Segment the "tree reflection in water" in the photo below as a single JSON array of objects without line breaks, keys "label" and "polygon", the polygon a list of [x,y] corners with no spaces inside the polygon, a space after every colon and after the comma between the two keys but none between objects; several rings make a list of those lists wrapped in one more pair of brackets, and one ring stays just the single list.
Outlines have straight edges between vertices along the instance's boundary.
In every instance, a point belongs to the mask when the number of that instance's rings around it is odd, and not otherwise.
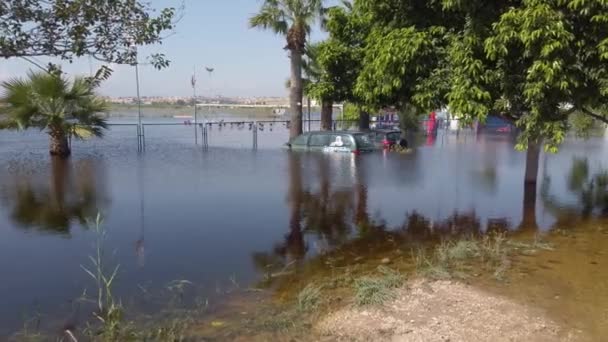
[{"label": "tree reflection in water", "polygon": [[33,228],[47,232],[68,235],[74,220],[84,226],[88,217],[93,217],[99,212],[106,201],[99,189],[104,189],[103,184],[104,179],[101,166],[98,162],[91,160],[80,160],[75,162],[70,159],[51,158],[49,174],[38,173],[36,169],[21,170],[17,173],[6,176],[7,180],[3,181],[0,189],[3,195],[3,205],[9,210],[12,221],[18,226],[28,229]]},{"label": "tree reflection in water", "polygon": [[[354,258],[387,247],[387,243],[409,244],[418,246],[448,238],[481,235],[483,227],[480,219],[474,211],[466,212],[455,212],[448,218],[438,221],[427,218],[415,211],[407,214],[402,226],[389,228],[383,223],[371,218],[368,211],[368,196],[365,175],[357,166],[356,160],[348,175],[340,174],[341,180],[333,179],[337,173],[332,171],[332,157],[327,155],[289,153],[289,175],[290,179],[287,200],[290,210],[289,231],[284,240],[276,244],[272,251],[255,253],[252,257],[255,267],[270,280],[273,275],[279,275],[290,267],[301,265],[304,258],[326,253],[342,253],[350,255]],[[506,231],[510,228],[508,219],[500,218],[487,221],[487,229],[494,231]],[[311,177],[319,184],[304,184],[305,171],[311,173],[304,161],[312,161],[318,171],[318,177]],[[307,245],[306,241],[314,241],[316,249]]]},{"label": "tree reflection in water", "polygon": [[548,175],[544,178],[541,190],[541,197],[545,208],[554,214],[558,219],[558,221],[565,221],[582,218],[588,218],[594,215],[603,216],[608,216],[608,170],[602,169],[592,173],[587,158],[573,158],[571,167],[566,179],[567,188],[570,193],[576,196],[578,202],[572,203],[561,201],[556,197],[550,194],[551,183],[551,179]]}]

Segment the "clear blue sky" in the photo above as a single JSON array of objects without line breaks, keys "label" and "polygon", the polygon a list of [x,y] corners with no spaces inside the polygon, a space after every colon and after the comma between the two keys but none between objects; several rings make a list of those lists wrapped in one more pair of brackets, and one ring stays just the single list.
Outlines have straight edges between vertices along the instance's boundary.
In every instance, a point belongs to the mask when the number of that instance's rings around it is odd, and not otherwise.
[{"label": "clear blue sky", "polygon": [[[248,19],[260,8],[261,0],[185,0],[186,9],[182,20],[178,23],[175,34],[167,39],[163,45],[140,50],[142,55],[147,55],[152,52],[163,52],[171,61],[171,66],[159,72],[150,67],[142,66],[140,73],[142,95],[155,96],[188,96],[192,94],[190,79],[196,64],[199,94],[203,95],[246,96],[286,96],[285,81],[289,75],[289,63],[286,51],[282,50],[285,44],[284,39],[271,32],[248,28]],[[125,66],[112,66],[114,74],[102,87],[101,94],[111,96],[135,96],[135,75],[133,67]],[[22,75],[33,66],[20,59],[0,60],[0,80]],[[88,74],[91,66],[88,58],[73,63],[61,62],[64,70],[70,74]],[[151,0],[152,5],[157,8],[166,7],[178,7],[182,0]],[[324,35],[317,28],[312,35],[312,40],[320,40]],[[203,66],[210,66],[215,68],[211,81]],[[39,58],[40,62],[48,63],[51,59]],[[93,70],[101,64],[93,60]]]}]

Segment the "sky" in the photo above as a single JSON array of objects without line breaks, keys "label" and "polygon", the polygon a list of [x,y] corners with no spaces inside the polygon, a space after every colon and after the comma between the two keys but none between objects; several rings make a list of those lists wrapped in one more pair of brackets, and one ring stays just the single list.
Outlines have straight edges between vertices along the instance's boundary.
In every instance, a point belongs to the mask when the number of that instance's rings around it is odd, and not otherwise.
[{"label": "sky", "polygon": [[[158,72],[150,66],[140,66],[140,87],[142,96],[192,96],[190,81],[192,74],[196,69],[198,95],[209,96],[287,96],[285,81],[289,76],[289,62],[287,52],[283,49],[285,42],[283,38],[269,31],[248,28],[248,19],[259,10],[262,0],[184,0],[185,10],[173,34],[160,46],[149,47],[140,49],[142,57],[154,53],[164,53],[171,62],[171,66]],[[133,66],[111,65],[114,72],[111,78],[102,85],[100,91],[102,95],[115,97],[136,95],[135,71]],[[38,58],[44,65],[51,61],[61,64],[64,71],[71,75],[83,74],[89,75],[91,69],[96,70],[102,63],[85,58],[70,63],[49,58]],[[33,66],[22,59],[0,60],[0,81],[23,76]],[[183,0],[149,0],[154,8],[179,7]],[[325,34],[316,28],[311,37],[313,41],[321,40]],[[206,66],[216,68],[211,76],[204,70]]]}]

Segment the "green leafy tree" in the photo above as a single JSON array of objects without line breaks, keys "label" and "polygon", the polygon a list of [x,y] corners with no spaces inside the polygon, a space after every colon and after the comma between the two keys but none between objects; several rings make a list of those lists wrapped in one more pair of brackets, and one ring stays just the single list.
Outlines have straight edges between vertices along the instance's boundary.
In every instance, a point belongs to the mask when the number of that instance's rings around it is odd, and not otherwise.
[{"label": "green leafy tree", "polygon": [[264,0],[259,13],[253,16],[250,20],[251,27],[260,28],[270,30],[278,34],[285,36],[287,42],[285,49],[289,51],[291,64],[290,91],[290,106],[291,116],[290,139],[302,134],[302,115],[303,83],[302,70],[303,58],[308,34],[310,33],[312,24],[316,21],[322,19],[324,11],[322,0]]},{"label": "green leafy tree", "polygon": [[538,158],[541,144],[549,151],[556,151],[571,126],[573,115],[581,115],[604,122],[608,122],[605,110],[608,92],[608,32],[606,28],[608,17],[606,6],[596,1],[578,0],[514,0],[502,1],[472,0],[468,1],[454,0],[425,1],[409,0],[355,0],[352,8],[356,16],[364,18],[369,26],[364,38],[359,38],[364,54],[361,71],[355,86],[355,92],[367,107],[394,106],[398,109],[409,106],[425,111],[447,106],[454,115],[464,122],[483,121],[491,114],[509,119],[520,128],[518,148],[528,150],[526,183],[535,184],[538,172]]},{"label": "green leafy tree", "polygon": [[71,82],[59,74],[40,72],[30,72],[27,79],[13,79],[2,84],[3,92],[0,98],[0,102],[7,103],[3,110],[10,125],[22,129],[33,127],[46,131],[50,138],[50,154],[55,156],[66,157],[71,154],[71,149],[68,139],[72,137],[83,139],[94,136],[101,137],[107,126],[105,119],[98,115],[107,110],[107,103],[95,94],[100,82],[94,78],[77,77]]},{"label": "green leafy tree", "polygon": [[[152,15],[153,10],[148,3],[135,0],[52,0],[45,1],[33,0],[2,0],[0,4],[0,58],[20,57],[27,59],[38,56],[55,56],[72,61],[75,57],[89,56],[105,62],[123,64],[134,64],[137,59],[137,51],[133,47],[162,43],[163,34],[174,27],[176,10],[172,8],[162,9],[156,17]],[[151,63],[159,68],[168,66],[168,62],[162,54],[152,54]]]},{"label": "green leafy tree", "polygon": [[483,121],[490,113],[500,115],[513,121],[521,130],[518,148],[528,150],[526,182],[534,185],[537,181],[539,148],[543,143],[546,150],[555,152],[564,139],[573,122],[580,122],[580,115],[608,123],[604,110],[608,92],[608,67],[606,62],[608,41],[606,26],[608,19],[606,7],[595,1],[568,0],[560,1],[547,1],[529,0],[501,4],[476,1],[465,6],[456,1],[444,1],[446,10],[468,18],[452,39],[448,62],[452,75],[450,82],[452,87],[447,99],[453,113],[467,120],[478,119]]},{"label": "green leafy tree", "polygon": [[320,127],[322,131],[328,131],[332,129],[332,117],[334,92],[334,88],[332,83],[328,81],[327,72],[321,63],[323,43],[307,44],[305,56],[305,61],[303,64],[303,68],[306,75],[306,80],[304,83],[304,93],[310,98],[317,99],[321,105],[321,123]]},{"label": "green leafy tree", "polygon": [[360,129],[369,129],[369,117],[367,109],[363,104],[363,99],[355,93],[356,82],[361,72],[367,36],[370,28],[369,19],[361,14],[357,8],[358,4],[343,1],[341,5],[332,7],[327,11],[327,18],[325,26],[329,36],[327,40],[319,44],[318,51],[318,62],[323,72],[321,82],[310,91],[318,97],[324,97],[335,102],[349,103],[344,110],[344,118],[350,120],[359,120]]}]

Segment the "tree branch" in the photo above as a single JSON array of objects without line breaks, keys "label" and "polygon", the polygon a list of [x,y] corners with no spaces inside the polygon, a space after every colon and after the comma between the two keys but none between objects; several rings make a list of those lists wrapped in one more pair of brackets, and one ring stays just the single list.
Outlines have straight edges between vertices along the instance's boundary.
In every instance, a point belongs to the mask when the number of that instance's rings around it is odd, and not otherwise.
[{"label": "tree branch", "polygon": [[606,124],[608,124],[608,118],[602,115],[594,113],[588,109],[583,107],[582,109],[581,107],[582,112],[589,116]]},{"label": "tree branch", "polygon": [[20,56],[20,58],[26,61],[42,70],[47,73],[49,72],[48,69],[39,64],[35,61],[30,58],[24,56]]}]

